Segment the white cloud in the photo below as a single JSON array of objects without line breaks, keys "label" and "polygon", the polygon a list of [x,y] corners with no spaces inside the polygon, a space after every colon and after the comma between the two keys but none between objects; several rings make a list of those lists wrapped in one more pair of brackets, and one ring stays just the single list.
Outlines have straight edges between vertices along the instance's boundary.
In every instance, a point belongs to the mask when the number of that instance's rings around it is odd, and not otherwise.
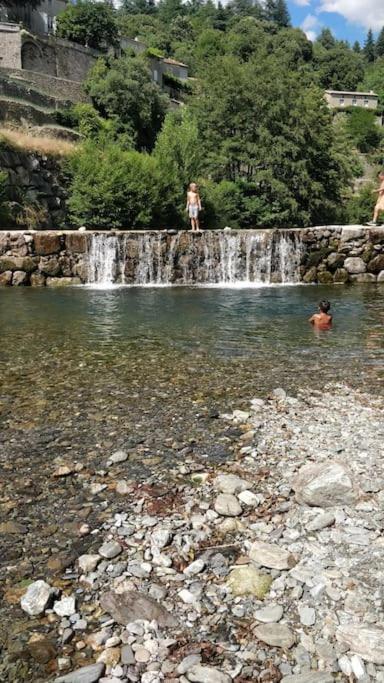
[{"label": "white cloud", "polygon": [[308,14],[303,21],[301,25],[301,28],[304,32],[309,40],[313,42],[316,39],[318,31],[321,25],[318,18],[314,15]]},{"label": "white cloud", "polygon": [[374,30],[380,30],[384,24],[384,5],[383,0],[322,0],[318,9],[319,12],[334,12],[342,15],[349,21],[360,24],[366,28],[371,28]]},{"label": "white cloud", "polygon": [[304,7],[309,5],[311,4],[311,0],[293,0],[294,4],[300,7]]}]

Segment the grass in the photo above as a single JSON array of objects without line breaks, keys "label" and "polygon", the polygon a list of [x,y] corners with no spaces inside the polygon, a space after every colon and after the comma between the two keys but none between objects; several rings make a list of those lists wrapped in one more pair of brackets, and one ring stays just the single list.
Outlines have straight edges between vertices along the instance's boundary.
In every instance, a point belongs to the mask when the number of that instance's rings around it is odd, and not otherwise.
[{"label": "grass", "polygon": [[4,141],[12,147],[29,152],[35,152],[49,156],[64,157],[70,156],[76,148],[75,142],[42,136],[33,136],[30,132],[19,129],[11,129],[0,126],[0,142]]}]

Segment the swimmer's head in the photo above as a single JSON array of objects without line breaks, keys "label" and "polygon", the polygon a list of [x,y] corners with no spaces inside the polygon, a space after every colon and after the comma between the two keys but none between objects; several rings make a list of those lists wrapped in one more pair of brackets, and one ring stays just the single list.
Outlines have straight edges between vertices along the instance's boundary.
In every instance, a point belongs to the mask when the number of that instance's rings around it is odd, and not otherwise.
[{"label": "swimmer's head", "polygon": [[322,313],[328,313],[331,307],[331,306],[330,302],[326,300],[322,300],[319,304],[319,308]]},{"label": "swimmer's head", "polygon": [[189,187],[190,191],[195,192],[197,191],[197,184],[193,182],[191,183],[190,183]]}]

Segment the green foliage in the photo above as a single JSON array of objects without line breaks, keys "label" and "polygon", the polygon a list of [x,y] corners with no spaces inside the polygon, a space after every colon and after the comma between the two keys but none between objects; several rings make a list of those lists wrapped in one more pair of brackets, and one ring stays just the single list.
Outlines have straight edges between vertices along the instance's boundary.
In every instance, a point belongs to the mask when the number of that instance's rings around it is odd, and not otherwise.
[{"label": "green foliage", "polygon": [[317,44],[322,46],[326,50],[332,49],[336,46],[337,42],[329,28],[323,28],[316,41]]},{"label": "green foliage", "polygon": [[162,188],[160,175],[156,159],[148,155],[132,151],[125,151],[115,144],[101,149],[97,143],[88,142],[69,160],[72,177],[68,203],[72,220],[75,225],[85,225],[95,228],[133,228],[157,226],[161,216]]},{"label": "green foliage", "polygon": [[192,92],[192,88],[189,82],[184,80],[177,77],[170,73],[163,73],[163,83],[173,89],[182,93],[186,93],[190,94]]},{"label": "green foliage", "polygon": [[8,227],[9,215],[8,190],[8,175],[6,172],[0,171],[0,227]]},{"label": "green foliage", "polygon": [[122,0],[122,3],[121,7],[122,11],[128,14],[154,14],[156,11],[156,6],[154,0]]},{"label": "green foliage", "polygon": [[376,195],[373,192],[376,187],[373,183],[366,183],[358,193],[350,197],[346,207],[346,221],[352,224],[363,224],[372,219],[373,209]]},{"label": "green foliage", "polygon": [[278,25],[282,27],[286,27],[290,26],[290,17],[287,5],[285,0],[266,0],[265,5],[265,11],[267,20],[274,22]]},{"label": "green foliage", "polygon": [[167,106],[167,100],[153,81],[146,63],[138,57],[125,56],[125,57],[108,61],[103,59],[98,60],[88,77],[85,87],[96,109],[103,118],[115,120],[118,132],[128,134],[135,142],[137,149],[149,150],[153,147],[157,134],[161,127]]},{"label": "green foliage", "polygon": [[376,48],[372,30],[370,29],[369,29],[364,46],[363,51],[366,60],[370,63],[374,61],[376,56]]},{"label": "green foliage", "polygon": [[383,27],[378,36],[375,47],[375,51],[376,57],[383,57],[384,55],[384,27]]},{"label": "green foliage", "polygon": [[354,144],[361,152],[366,153],[371,151],[378,146],[382,137],[381,131],[376,123],[376,114],[372,111],[361,108],[353,108],[348,115],[347,122],[347,130]]},{"label": "green foliage", "polygon": [[351,91],[355,90],[364,77],[364,63],[362,57],[348,48],[341,41],[334,46],[325,48],[319,43],[315,44],[315,61],[319,85],[324,89],[347,90]]},{"label": "green foliage", "polygon": [[231,181],[225,180],[215,183],[209,180],[204,180],[200,185],[200,193],[202,198],[203,212],[203,222],[205,228],[219,228],[223,229],[227,226],[234,228],[241,227],[244,222],[244,196],[241,188],[238,184]]},{"label": "green foliage", "polygon": [[79,0],[75,5],[69,4],[65,10],[57,16],[57,35],[80,44],[86,46],[100,50],[105,50],[111,45],[117,45],[118,41],[118,28],[114,10],[109,4],[96,2],[95,0]]}]

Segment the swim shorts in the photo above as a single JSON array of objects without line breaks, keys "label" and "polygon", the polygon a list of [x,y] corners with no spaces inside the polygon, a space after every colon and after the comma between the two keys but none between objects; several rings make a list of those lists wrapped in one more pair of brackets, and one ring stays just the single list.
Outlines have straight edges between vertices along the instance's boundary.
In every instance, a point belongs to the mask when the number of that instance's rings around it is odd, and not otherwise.
[{"label": "swim shorts", "polygon": [[198,219],[199,209],[198,205],[189,205],[189,218],[194,219]]}]

